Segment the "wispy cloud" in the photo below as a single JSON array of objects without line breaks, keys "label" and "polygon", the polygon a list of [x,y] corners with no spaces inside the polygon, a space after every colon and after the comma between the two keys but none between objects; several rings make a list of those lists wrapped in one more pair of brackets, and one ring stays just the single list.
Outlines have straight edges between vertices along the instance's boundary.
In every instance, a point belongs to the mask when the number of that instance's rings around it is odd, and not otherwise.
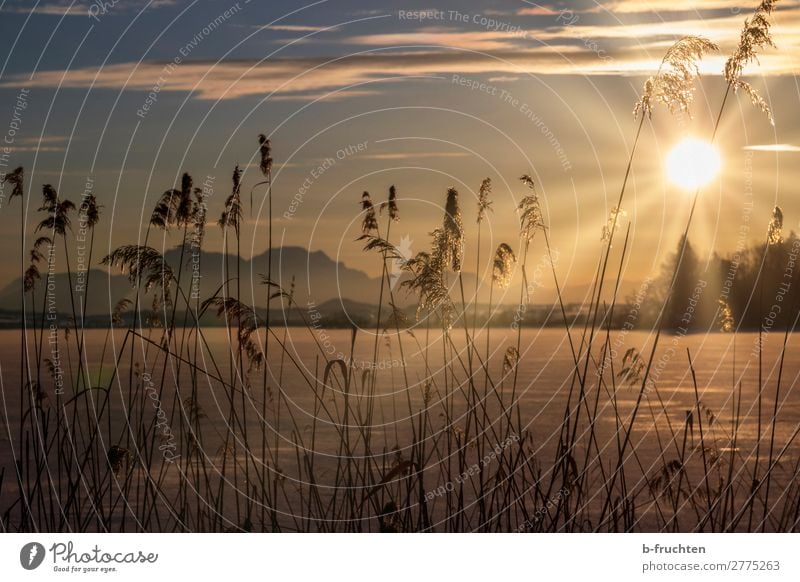
[{"label": "wispy cloud", "polygon": [[66,151],[66,148],[62,146],[14,146],[12,150],[18,153],[27,152],[45,153],[62,152]]},{"label": "wispy cloud", "polygon": [[[727,54],[731,52],[738,41],[745,16],[744,12],[693,18],[679,17],[648,19],[630,23],[612,22],[598,22],[598,16],[580,19],[569,25],[554,21],[543,28],[504,30],[467,30],[456,28],[422,26],[411,31],[379,33],[341,38],[338,42],[344,45],[390,47],[436,46],[488,52],[516,50],[526,52],[539,43],[566,54],[580,50],[592,53],[602,49],[604,55],[612,57],[621,73],[635,71],[652,59],[659,60],[665,49],[681,37],[691,35],[705,36],[721,46],[719,57],[706,60],[702,70],[706,73],[718,73]],[[779,51],[766,50],[760,57],[760,64],[752,67],[760,75],[780,75],[797,73],[799,68],[795,56],[800,48],[800,9],[782,7],[774,16],[773,35]],[[598,74],[613,72],[614,67],[588,60],[585,70],[573,70],[577,74]],[[547,7],[529,7],[540,13]],[[795,0],[789,6],[800,5],[800,0]]]},{"label": "wispy cloud", "polygon": [[421,158],[425,159],[432,158],[455,158],[466,157],[469,155],[464,152],[392,152],[390,153],[383,153],[369,154],[361,156],[361,159],[380,160],[398,160],[417,159]]},{"label": "wispy cloud", "polygon": [[512,34],[506,31],[466,31],[454,28],[436,27],[424,27],[411,32],[381,33],[349,37],[343,41],[348,44],[363,46],[403,47],[414,46],[434,46],[467,48],[471,50],[488,51],[512,49],[526,39],[524,31]]},{"label": "wispy cloud", "polygon": [[545,48],[524,51],[499,52],[491,57],[471,52],[404,52],[364,54],[332,59],[312,58],[290,58],[265,61],[239,60],[226,62],[187,61],[166,75],[163,62],[139,62],[119,63],[102,68],[90,67],[68,70],[38,71],[30,81],[27,75],[8,78],[0,87],[16,87],[24,80],[28,87],[57,87],[150,91],[161,77],[160,91],[192,92],[200,99],[230,99],[253,95],[295,96],[306,99],[306,94],[348,87],[358,90],[373,89],[362,85],[380,81],[453,74],[476,75],[485,73],[518,75],[529,74],[572,74],[594,62],[600,75],[611,73],[610,63],[598,62],[594,54],[577,53],[570,58]]},{"label": "wispy cloud", "polygon": [[36,14],[58,16],[81,16],[88,17],[89,3],[58,2],[53,4],[43,3],[32,6],[28,3],[22,4],[12,4],[3,8],[1,12],[24,14],[32,13]]},{"label": "wispy cloud", "polygon": [[34,137],[25,137],[18,140],[17,139],[17,143],[28,145],[34,144],[53,143],[61,143],[65,142],[69,140],[69,136],[53,135],[50,136]]},{"label": "wispy cloud", "polygon": [[330,31],[337,30],[337,27],[324,27],[318,26],[296,25],[270,25],[262,28],[275,31],[298,32],[318,32],[324,30],[328,30]]},{"label": "wispy cloud", "polygon": [[[568,26],[553,26],[536,33],[536,38],[547,40],[575,36],[594,39],[620,39],[634,41],[638,44],[652,39],[669,38],[677,40],[680,36],[693,35],[702,35],[718,42],[733,44],[738,41],[746,12],[741,14],[732,14],[719,17],[699,18],[658,19],[641,22],[619,24],[579,24]],[[782,39],[796,40],[800,35],[800,13],[797,9],[785,10],[775,11],[773,19],[776,23],[772,33],[780,47]]]},{"label": "wispy cloud", "polygon": [[[30,83],[26,74],[5,78],[0,87],[15,87],[24,82],[29,86],[150,91],[157,82],[161,91],[192,92],[196,98],[217,100],[259,95],[282,100],[305,100],[364,96],[380,90],[374,83],[418,77],[440,77],[455,74],[470,76],[486,75],[497,80],[524,78],[528,75],[631,75],[650,74],[658,68],[665,47],[681,36],[697,33],[722,44],[721,52],[702,61],[702,74],[720,75],[727,55],[738,40],[743,19],[741,14],[713,18],[683,18],[610,25],[579,22],[571,26],[551,25],[539,30],[499,31],[420,27],[404,33],[391,32],[337,37],[335,41],[338,45],[365,47],[364,52],[336,57],[315,57],[222,61],[185,61],[168,73],[163,62],[121,62],[100,69],[89,66],[68,71],[50,70],[37,71]],[[800,68],[795,55],[800,49],[800,9],[777,11],[773,34],[779,49],[765,51],[746,73],[754,72],[761,76],[796,74]],[[317,27],[281,24],[276,30],[301,33]],[[607,56],[600,58],[597,51],[587,48],[587,39]]]},{"label": "wispy cloud", "polygon": [[[170,73],[165,73],[165,62],[139,62],[119,63],[102,68],[88,67],[66,71],[58,70],[38,71],[30,81],[27,75],[12,76],[0,84],[0,88],[14,88],[23,82],[30,87],[48,87],[108,89],[132,91],[150,91],[158,82],[160,92],[192,92],[199,99],[232,99],[254,95],[285,99],[312,100],[327,91],[346,89],[350,96],[359,95],[358,91],[375,91],[375,82],[400,81],[415,77],[438,77],[456,74],[524,77],[530,75],[624,75],[649,74],[658,68],[660,58],[657,54],[623,58],[601,59],[594,53],[574,47],[539,48],[511,51],[496,51],[490,55],[467,51],[417,51],[363,54],[331,59],[315,58],[289,58],[266,61],[240,60],[224,62],[212,61],[186,61]],[[790,55],[779,55],[772,58],[764,57],[758,70],[760,74],[795,72],[797,64]],[[702,70],[707,73],[720,74],[724,58],[703,61]]]},{"label": "wispy cloud", "polygon": [[528,7],[519,8],[516,12],[517,15],[542,16],[540,15],[553,15],[558,14],[558,10],[552,8],[547,6],[538,5],[526,6]]},{"label": "wispy cloud", "polygon": [[[597,7],[592,11],[606,11],[620,13],[644,13],[651,12],[662,13],[685,12],[698,12],[727,9],[734,14],[746,14],[754,9],[756,4],[754,0],[746,1],[738,0],[612,0]],[[800,5],[800,0],[783,0],[780,4],[781,9],[798,6]]]},{"label": "wispy cloud", "polygon": [[69,140],[68,136],[43,136],[41,137],[25,137],[17,139],[11,148],[16,152],[36,152],[40,153],[49,152],[65,152]]},{"label": "wispy cloud", "polygon": [[[74,2],[70,0],[57,0],[53,2],[40,2],[32,6],[30,1],[20,2],[12,2],[2,8],[1,12],[47,15],[54,16],[77,16],[88,17],[91,9],[98,10],[105,4],[101,2]],[[107,14],[111,15],[117,12],[128,12],[132,10],[140,10],[144,8],[153,9],[177,5],[178,0],[154,0],[148,4],[148,0],[128,0],[120,2],[107,9]]]},{"label": "wispy cloud", "polygon": [[788,152],[793,153],[800,152],[800,146],[789,144],[765,144],[761,145],[750,145],[743,148],[745,150],[767,152]]}]

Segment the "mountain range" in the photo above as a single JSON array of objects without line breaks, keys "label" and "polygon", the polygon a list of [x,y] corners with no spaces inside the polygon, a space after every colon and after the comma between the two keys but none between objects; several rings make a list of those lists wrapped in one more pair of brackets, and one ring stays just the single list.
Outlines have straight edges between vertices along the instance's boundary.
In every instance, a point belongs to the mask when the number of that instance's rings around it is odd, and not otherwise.
[{"label": "mountain range", "polygon": [[[357,311],[364,315],[375,308],[380,288],[380,279],[335,260],[320,250],[313,251],[297,246],[286,246],[272,250],[273,280],[288,293],[294,284],[294,299],[296,304],[307,306],[323,306],[328,313]],[[135,292],[127,276],[118,269],[98,266],[80,274],[73,272],[71,279],[77,313],[86,298],[86,317],[107,317],[121,299],[135,297]],[[235,293],[236,256],[227,256],[222,252],[202,251],[195,256],[188,247],[183,257],[182,288],[193,291],[202,301],[218,292],[226,279],[231,280],[231,293]],[[241,259],[239,263],[241,301],[260,309],[266,307],[267,287],[261,282],[268,269],[268,251],[249,259]],[[44,272],[34,291],[34,307],[37,314],[46,306],[55,306],[57,313],[72,314],[69,276],[61,271],[51,276],[50,288],[54,296],[43,297],[46,285]],[[21,312],[21,278],[16,278],[0,290],[0,310],[8,315]],[[407,275],[393,265],[391,278],[397,307],[407,309],[415,304],[415,298],[399,287]],[[564,291],[565,301],[582,303],[588,287],[581,285]],[[502,296],[495,291],[494,302],[515,304],[519,296],[519,284],[513,286]],[[550,289],[544,285],[537,289],[534,303],[551,304],[554,297]],[[176,271],[181,259],[180,247],[165,252],[165,261]],[[468,303],[471,299],[470,294],[475,288],[476,275],[464,272],[462,276]],[[488,301],[488,284],[483,284],[479,304]],[[460,299],[457,279],[452,277],[454,299]],[[624,281],[620,293],[624,295],[635,287]],[[89,297],[85,298],[80,284],[88,280]],[[26,297],[26,313],[32,314],[31,298],[29,293]],[[145,294],[142,300],[143,310],[149,305],[150,299]],[[384,301],[388,303],[389,295],[385,290]],[[190,278],[200,283],[191,283]]]}]

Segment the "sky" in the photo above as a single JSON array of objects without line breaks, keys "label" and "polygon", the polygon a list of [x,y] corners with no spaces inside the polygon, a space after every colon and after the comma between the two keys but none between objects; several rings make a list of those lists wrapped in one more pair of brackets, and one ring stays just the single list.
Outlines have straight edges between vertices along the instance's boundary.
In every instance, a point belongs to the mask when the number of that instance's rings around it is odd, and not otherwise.
[{"label": "sky", "polygon": [[[361,253],[359,203],[363,190],[383,202],[392,183],[398,188],[401,220],[391,228],[393,241],[412,252],[427,249],[430,231],[440,224],[447,187],[458,188],[467,232],[467,264],[473,266],[478,247],[485,258],[502,241],[518,249],[516,203],[527,193],[517,178],[524,173],[534,177],[563,285],[577,293],[591,281],[599,257],[601,230],[617,200],[637,125],[631,112],[646,78],[655,72],[667,47],[686,34],[703,35],[719,45],[719,52],[704,58],[690,117],[657,108],[644,125],[623,207],[630,249],[622,274],[629,287],[658,272],[686,224],[691,196],[666,179],[663,159],[686,135],[709,139],[726,87],[720,71],[738,41],[742,25],[757,3],[728,0],[631,0],[551,2],[364,2],[333,0],[310,2],[188,0],[0,1],[0,130],[8,158],[2,172],[23,164],[31,195],[26,204],[26,247],[31,244],[41,184],[52,183],[64,197],[79,201],[86,190],[94,191],[104,208],[98,238],[101,251],[144,238],[149,215],[158,197],[189,171],[198,186],[207,184],[211,218],[220,214],[235,163],[243,167],[246,213],[241,252],[249,257],[267,248],[265,191],[257,187],[251,210],[248,192],[259,181],[257,134],[270,136],[275,160],[273,207],[276,241],[322,251],[352,267],[377,275],[380,263]],[[727,103],[716,140],[723,162],[719,178],[703,189],[689,239],[702,251],[729,253],[743,241],[762,240],[774,204],[783,207],[787,229],[800,226],[800,202],[794,194],[800,173],[800,124],[797,117],[800,44],[800,0],[781,0],[772,18],[775,49],[767,49],[744,74],[775,112],[775,127],[739,93]],[[0,273],[5,279],[19,274],[20,200],[0,199]],[[481,227],[481,246],[477,246],[476,195],[482,179],[493,179],[493,211]],[[545,248],[536,242],[528,263],[544,262]],[[207,245],[220,249],[220,232],[210,227]],[[168,246],[179,242],[174,232],[150,244]]]}]

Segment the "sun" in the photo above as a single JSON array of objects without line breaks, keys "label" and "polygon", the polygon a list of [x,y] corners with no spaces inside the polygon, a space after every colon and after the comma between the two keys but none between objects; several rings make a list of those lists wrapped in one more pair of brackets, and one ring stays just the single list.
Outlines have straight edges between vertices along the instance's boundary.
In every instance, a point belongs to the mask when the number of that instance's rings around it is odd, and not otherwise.
[{"label": "sun", "polygon": [[718,175],[721,165],[720,155],[716,148],[708,142],[697,138],[685,138],[674,147],[666,158],[666,172],[669,179],[674,183],[682,188],[689,190],[698,188],[708,183]]}]

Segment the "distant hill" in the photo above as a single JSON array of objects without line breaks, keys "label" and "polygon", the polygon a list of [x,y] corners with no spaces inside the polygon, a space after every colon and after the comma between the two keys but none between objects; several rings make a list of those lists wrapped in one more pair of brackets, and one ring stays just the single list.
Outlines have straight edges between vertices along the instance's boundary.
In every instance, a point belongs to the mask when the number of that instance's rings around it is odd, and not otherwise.
[{"label": "distant hill", "polygon": [[[288,293],[294,276],[295,282],[294,296],[296,305],[306,308],[312,303],[325,312],[329,322],[336,321],[346,326],[352,319],[361,323],[374,322],[377,314],[376,306],[381,281],[331,258],[324,251],[310,251],[297,245],[273,249],[273,279]],[[90,284],[86,318],[97,320],[91,324],[104,324],[116,304],[123,298],[131,299],[136,295],[127,277],[118,270],[96,267],[80,279],[76,273],[72,273],[72,286],[77,312],[85,299],[80,284],[88,278]],[[227,277],[230,281],[235,294],[236,260],[231,255],[226,262],[224,253],[203,251],[196,258],[188,248],[184,256],[184,265],[181,284],[188,294],[192,288],[190,280],[199,261],[199,284],[196,289],[201,301],[218,292]],[[267,272],[268,253],[264,252],[249,260],[243,259],[240,264],[242,301],[260,310],[265,308],[268,289],[262,282],[262,275]],[[0,290],[0,310],[4,315],[0,327],[6,327],[21,310],[20,289],[22,279],[16,278]],[[64,316],[72,313],[67,273],[56,273],[52,279],[56,311]],[[30,294],[26,295],[26,311],[29,316],[43,313],[45,284],[44,273],[35,290],[35,299],[32,304]],[[394,298],[396,305],[412,315],[415,298],[399,287],[406,275],[394,283]],[[577,285],[564,290],[564,302],[588,302],[589,286]],[[519,298],[519,281],[501,294],[495,293],[493,302],[514,306]],[[556,295],[544,284],[534,290],[533,304],[552,305]],[[462,273],[467,303],[474,301],[475,274]],[[181,256],[179,247],[166,251],[165,258],[176,272]],[[453,300],[460,305],[460,288],[456,275],[449,276]],[[488,281],[482,286],[479,300],[479,310],[486,306],[489,295]],[[623,281],[618,294],[622,299],[637,287],[631,282]],[[142,296],[142,308],[147,309],[151,301],[150,297]],[[385,307],[390,297],[385,290],[384,295]],[[273,313],[272,318],[284,316]]]},{"label": "distant hill", "polygon": [[[319,305],[332,300],[339,301],[340,297],[356,304],[376,303],[381,281],[377,278],[372,278],[362,271],[350,268],[332,259],[322,251],[309,251],[301,247],[290,246],[273,250],[273,279],[288,292],[295,276],[295,301],[304,306],[309,300]],[[127,276],[114,269],[94,268],[83,277],[89,279],[88,316],[108,315],[120,299],[135,295]],[[224,253],[202,252],[199,256],[200,274],[198,292],[201,300],[210,297],[222,286],[225,279],[233,279],[236,275],[236,257],[229,257],[227,269]],[[257,307],[266,307],[267,287],[261,283],[261,275],[267,272],[268,256],[266,252],[249,260],[242,260],[240,264],[242,301]],[[57,273],[51,279],[58,313],[71,313],[70,283],[66,273]],[[7,312],[21,312],[20,288],[22,279],[17,278],[0,290],[0,310]],[[31,314],[32,308],[41,313],[43,306],[45,283],[44,274],[35,289],[33,306],[29,293],[26,298],[26,311]],[[186,250],[181,286],[188,291],[191,287],[190,281],[198,257],[194,257]],[[72,273],[72,286],[76,307],[83,303],[83,293],[77,273]],[[164,257],[176,272],[180,259],[180,248],[168,250]]]}]

